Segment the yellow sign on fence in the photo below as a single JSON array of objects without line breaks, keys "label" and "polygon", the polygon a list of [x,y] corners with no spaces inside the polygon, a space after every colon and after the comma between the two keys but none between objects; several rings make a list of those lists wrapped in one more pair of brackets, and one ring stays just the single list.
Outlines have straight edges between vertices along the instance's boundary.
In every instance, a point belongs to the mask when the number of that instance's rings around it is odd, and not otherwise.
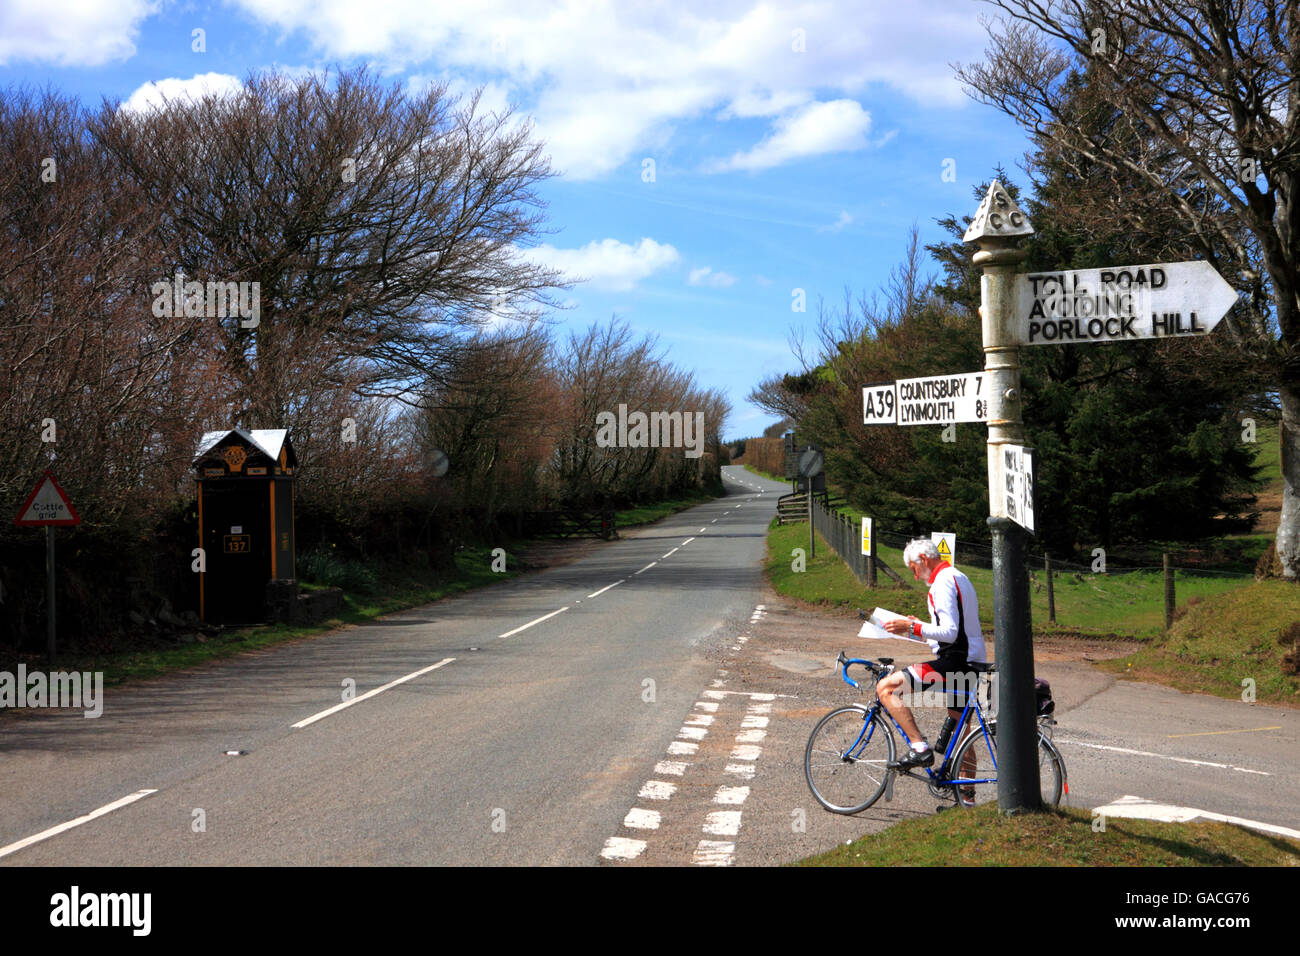
[{"label": "yellow sign on fence", "polygon": [[861,553],[866,556],[872,556],[872,525],[873,519],[869,517],[863,517],[861,531]]}]

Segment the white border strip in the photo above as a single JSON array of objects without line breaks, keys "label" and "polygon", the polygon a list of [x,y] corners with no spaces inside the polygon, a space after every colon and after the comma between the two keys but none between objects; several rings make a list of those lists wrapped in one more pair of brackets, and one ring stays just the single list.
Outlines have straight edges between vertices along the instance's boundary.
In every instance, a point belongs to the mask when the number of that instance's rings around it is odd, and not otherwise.
[{"label": "white border strip", "polygon": [[143,789],[105,805],[73,820],[60,824],[34,835],[0,848],[0,857],[6,856],[31,845],[59,834],[88,822],[157,792],[157,789]]},{"label": "white border strip", "polygon": [[335,713],[403,683],[453,662],[456,658],[446,658],[439,662],[397,679],[354,698],[343,702],[291,725],[293,729],[300,729]]}]

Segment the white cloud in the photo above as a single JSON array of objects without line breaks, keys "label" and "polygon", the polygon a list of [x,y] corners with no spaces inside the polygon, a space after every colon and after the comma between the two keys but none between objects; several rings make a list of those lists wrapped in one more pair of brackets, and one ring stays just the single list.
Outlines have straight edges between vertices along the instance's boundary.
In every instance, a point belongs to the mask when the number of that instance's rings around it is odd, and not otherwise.
[{"label": "white cloud", "polygon": [[[680,124],[698,117],[741,118],[787,116],[810,103],[814,89],[832,98],[861,96],[870,84],[883,84],[919,102],[957,106],[968,103],[947,64],[981,58],[986,37],[966,0],[914,0],[910,3],[827,3],[817,0],[716,0],[704,6],[693,0],[668,0],[654,4],[617,3],[610,0],[484,0],[474,3],[431,3],[419,0],[233,0],[254,19],[286,33],[304,33],[322,60],[371,60],[382,70],[402,70],[428,63],[475,83],[500,82],[533,116],[555,166],[574,179],[598,177],[669,143]],[[792,32],[804,30],[804,53],[793,49]],[[775,158],[771,144],[751,161]]]},{"label": "white cloud", "polygon": [[709,267],[700,267],[690,271],[688,281],[691,286],[729,287],[736,282],[736,277],[724,272],[715,272]]},{"label": "white cloud", "polygon": [[136,89],[120,108],[126,112],[141,112],[160,107],[168,100],[188,99],[198,101],[208,94],[225,95],[236,93],[242,89],[242,81],[233,75],[211,72],[194,76],[189,79],[169,78],[153,82],[148,82]]},{"label": "white cloud", "polygon": [[775,120],[771,134],[749,151],[734,154],[729,160],[714,164],[714,170],[740,169],[761,170],[795,160],[828,153],[859,150],[867,147],[871,121],[870,114],[855,100],[841,99],[828,102],[811,103]]},{"label": "white cloud", "polygon": [[631,290],[641,280],[660,270],[675,264],[680,260],[680,255],[672,245],[659,243],[649,238],[642,238],[633,246],[611,238],[606,238],[575,249],[559,249],[546,244],[525,250],[523,254],[532,260],[548,267],[560,270],[572,278],[585,280],[595,287],[615,291]]},{"label": "white cloud", "polygon": [[160,0],[116,0],[108,4],[101,0],[5,0],[0,6],[0,65],[16,60],[49,61],[65,66],[97,66],[113,60],[125,60],[136,52],[135,42],[142,20],[160,10]]},{"label": "white cloud", "polygon": [[842,209],[836,221],[830,225],[819,227],[818,231],[840,232],[855,221],[855,217],[850,214],[845,210]]}]

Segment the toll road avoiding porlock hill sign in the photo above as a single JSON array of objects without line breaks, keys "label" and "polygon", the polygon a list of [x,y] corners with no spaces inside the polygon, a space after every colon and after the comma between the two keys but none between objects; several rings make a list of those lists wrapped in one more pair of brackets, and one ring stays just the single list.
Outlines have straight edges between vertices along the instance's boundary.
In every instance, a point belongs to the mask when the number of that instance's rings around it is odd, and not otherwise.
[{"label": "toll road avoiding porlock hill sign", "polygon": [[1209,334],[1237,300],[1237,292],[1205,261],[1178,262],[1018,275],[1016,327],[1022,344],[1030,345],[1099,343]]}]

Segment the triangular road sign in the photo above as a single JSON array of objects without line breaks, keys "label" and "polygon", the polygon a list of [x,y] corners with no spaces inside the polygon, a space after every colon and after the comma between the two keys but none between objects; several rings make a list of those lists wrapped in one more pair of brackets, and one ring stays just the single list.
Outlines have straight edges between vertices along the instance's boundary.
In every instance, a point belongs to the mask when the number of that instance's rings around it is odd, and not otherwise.
[{"label": "triangular road sign", "polygon": [[78,524],[82,521],[51,471],[46,470],[43,476],[27,499],[14,521],[17,526],[69,526]]}]

